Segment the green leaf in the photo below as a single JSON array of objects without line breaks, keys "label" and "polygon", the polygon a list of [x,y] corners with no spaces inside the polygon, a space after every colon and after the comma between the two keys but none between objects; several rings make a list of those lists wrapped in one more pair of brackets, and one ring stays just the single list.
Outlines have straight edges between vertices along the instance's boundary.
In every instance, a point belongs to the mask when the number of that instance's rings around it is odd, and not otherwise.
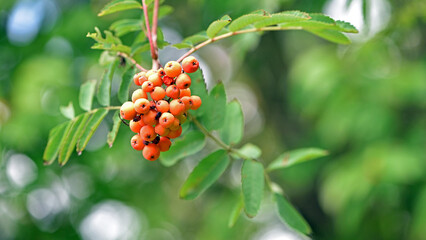
[{"label": "green leaf", "polygon": [[243,197],[239,197],[239,199],[237,203],[231,213],[230,216],[228,223],[228,227],[230,228],[234,226],[238,219],[241,214],[242,211],[244,207]]},{"label": "green leaf", "polygon": [[58,154],[61,142],[64,137],[65,132],[70,124],[71,124],[71,120],[61,124],[57,126],[50,130],[48,140],[43,156],[44,164],[46,165],[50,165],[56,158]]},{"label": "green leaf", "polygon": [[70,103],[66,106],[60,106],[60,111],[62,114],[64,116],[69,119],[73,119],[75,117],[75,113],[74,108],[72,102],[68,102]]},{"label": "green leaf", "polygon": [[181,43],[173,44],[172,46],[178,49],[191,48],[194,46],[190,43],[188,42],[183,42]]},{"label": "green leaf", "polygon": [[72,153],[75,148],[78,137],[81,135],[85,128],[87,122],[91,114],[88,113],[77,116],[77,118],[73,120],[72,126],[69,132],[64,140],[64,145],[62,149],[60,149],[59,153],[59,157],[58,161],[61,166],[65,165],[69,159]]},{"label": "green leaf", "polygon": [[240,142],[243,136],[244,128],[244,119],[243,114],[240,103],[236,100],[234,100],[227,104],[226,103],[225,116],[223,127],[219,129],[220,137],[226,144],[231,145],[236,144]]},{"label": "green leaf", "polygon": [[173,142],[168,152],[162,152],[160,156],[160,161],[163,165],[168,167],[173,165],[177,163],[181,159],[185,157],[196,153],[202,149],[205,145],[205,135],[199,131],[194,131],[187,133],[184,137],[180,138]]},{"label": "green leaf", "polygon": [[119,101],[123,103],[124,102],[128,101],[129,95],[129,90],[130,86],[133,81],[133,77],[135,73],[136,69],[134,68],[129,68],[128,70],[123,73],[122,78],[120,85],[119,90],[117,94]]},{"label": "green leaf", "polygon": [[269,17],[270,16],[266,16],[262,13],[260,14],[250,14],[244,15],[236,19],[229,25],[228,29],[232,32],[245,28],[247,26],[259,21],[264,20],[264,19]]},{"label": "green leaf", "polygon": [[306,13],[298,11],[285,11],[279,13],[273,14],[265,19],[257,22],[253,25],[257,28],[261,28],[264,27],[283,23],[288,22],[297,21],[301,21],[309,19],[311,17]]},{"label": "green leaf", "polygon": [[208,37],[211,38],[215,37],[223,28],[231,22],[231,18],[227,15],[225,15],[219,20],[217,20],[211,23],[207,29],[206,32]]},{"label": "green leaf", "polygon": [[187,200],[194,199],[204,192],[207,188],[211,186],[223,173],[227,168],[230,162],[229,157],[225,150],[219,150],[213,153],[212,153],[205,158],[201,160],[191,173],[188,178],[183,185],[180,191],[180,197]]},{"label": "green leaf", "polygon": [[358,31],[354,26],[347,22],[338,20],[337,22],[336,20],[336,25],[338,26],[341,31],[349,33],[358,33]]},{"label": "green leaf", "polygon": [[224,110],[226,106],[226,95],[223,83],[219,83],[213,88],[207,98],[202,99],[202,106],[196,111],[200,111],[200,114],[203,114],[200,119],[203,125],[209,130],[216,130],[223,126],[224,121],[225,117],[225,112]]},{"label": "green leaf", "polygon": [[263,165],[259,162],[252,160],[245,160],[242,167],[241,177],[242,179],[242,189],[246,215],[251,218],[257,215],[260,208],[261,202],[263,198],[264,182],[264,170]]},{"label": "green leaf", "polygon": [[96,87],[96,80],[89,80],[82,84],[80,88],[79,99],[79,103],[81,108],[86,111],[90,111],[92,107],[93,98],[95,93]]},{"label": "green leaf", "polygon": [[98,127],[101,122],[105,117],[107,115],[108,111],[107,109],[96,109],[90,118],[82,134],[78,139],[77,144],[77,151],[80,155],[83,150],[84,150],[88,143],[90,139]]},{"label": "green leaf", "polygon": [[172,6],[168,5],[164,5],[160,6],[160,7],[158,11],[158,17],[159,19],[163,17],[171,14],[174,10],[174,8]]},{"label": "green leaf", "polygon": [[329,41],[334,42],[340,44],[350,44],[351,42],[349,38],[342,33],[338,31],[329,29],[308,29],[306,30],[312,33]]},{"label": "green leaf", "polygon": [[131,0],[115,0],[106,5],[98,14],[98,16],[104,16],[113,13],[126,10],[133,9],[140,9],[142,8],[141,4],[137,1]]},{"label": "green leaf", "polygon": [[[187,74],[191,77],[192,82],[190,87],[192,95],[195,95],[200,97],[203,102],[207,100],[208,98],[208,94],[205,81],[204,82],[204,77],[201,68],[199,70],[193,73]],[[201,112],[203,108],[204,108],[203,103],[200,108],[196,111],[191,110],[191,114],[197,116],[201,115]]]},{"label": "green leaf", "polygon": [[293,165],[312,160],[328,155],[328,153],[326,150],[315,148],[303,148],[301,149],[293,150],[282,154],[273,161],[267,168],[268,171],[284,168],[289,167]]},{"label": "green leaf", "polygon": [[277,203],[278,211],[281,221],[290,227],[306,235],[311,233],[311,229],[309,225],[306,221],[294,207],[281,195],[277,193],[274,193],[275,199]]},{"label": "green leaf", "polygon": [[101,81],[98,88],[97,97],[99,103],[103,106],[109,106],[110,104],[111,84],[111,83],[114,73],[116,67],[118,62],[114,60],[109,66],[107,70],[108,71],[105,71]]},{"label": "green leaf", "polygon": [[118,133],[120,125],[121,125],[121,120],[119,116],[119,111],[117,111],[113,116],[113,125],[111,131],[108,133],[107,138],[107,142],[110,148],[112,147]]},{"label": "green leaf", "polygon": [[[260,157],[262,152],[260,148],[254,144],[248,143],[241,148],[237,150],[239,153],[243,155],[248,157],[249,158],[256,159]],[[233,157],[238,159],[241,158],[237,155],[233,154]]]},{"label": "green leaf", "polygon": [[207,35],[206,31],[201,31],[203,32],[200,32],[191,36],[187,37],[182,41],[183,43],[186,42],[191,43],[193,45],[207,40],[210,38]]},{"label": "green leaf", "polygon": [[110,27],[110,29],[114,31],[118,37],[122,36],[128,33],[136,31],[142,31],[142,27],[144,23],[144,22],[138,19],[123,19],[113,23]]}]

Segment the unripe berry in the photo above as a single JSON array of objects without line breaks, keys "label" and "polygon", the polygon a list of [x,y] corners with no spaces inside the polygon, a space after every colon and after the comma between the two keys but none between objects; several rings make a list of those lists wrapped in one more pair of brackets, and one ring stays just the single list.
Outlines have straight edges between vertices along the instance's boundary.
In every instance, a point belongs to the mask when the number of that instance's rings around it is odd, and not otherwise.
[{"label": "unripe berry", "polygon": [[180,89],[185,89],[190,87],[191,85],[191,79],[188,74],[182,73],[176,79],[176,86]]},{"label": "unripe berry", "polygon": [[171,131],[167,128],[166,128],[160,124],[157,124],[155,127],[155,131],[158,135],[163,136],[167,136],[169,133]]},{"label": "unripe berry", "polygon": [[154,86],[161,86],[163,82],[160,75],[157,73],[152,74],[150,77],[149,75],[148,81],[152,82]]},{"label": "unripe berry", "polygon": [[191,109],[194,110],[198,109],[201,106],[202,102],[200,97],[195,95],[193,95],[192,97],[191,95],[192,103],[193,103]]},{"label": "unripe berry", "polygon": [[157,135],[155,132],[155,128],[149,125],[146,125],[142,127],[140,131],[140,135],[144,141],[150,141],[154,140]]},{"label": "unripe berry", "polygon": [[184,124],[182,123],[186,122],[187,118],[186,115],[182,114],[175,117],[176,118],[179,120],[180,124]]},{"label": "unripe berry", "polygon": [[163,83],[167,86],[169,86],[174,83],[174,79],[173,78],[168,76],[164,76],[163,79]]},{"label": "unripe berry", "polygon": [[182,61],[182,67],[184,71],[188,73],[192,73],[198,70],[199,66],[199,62],[198,61],[195,57],[191,56],[187,57]]},{"label": "unripe berry", "polygon": [[167,76],[172,77],[177,77],[182,71],[182,69],[179,63],[175,61],[170,61],[165,65],[164,70],[165,71]]},{"label": "unripe berry", "polygon": [[167,101],[163,100],[159,100],[158,102],[157,100],[156,107],[157,111],[162,112],[160,113],[168,112],[169,110],[169,103]]},{"label": "unripe berry", "polygon": [[139,135],[134,135],[131,139],[131,145],[134,149],[139,151],[143,150],[145,146],[142,139]]},{"label": "unripe berry", "polygon": [[180,120],[179,122],[178,118],[175,117],[174,122],[173,120],[173,124],[168,128],[172,131],[174,131],[178,129],[180,125]]},{"label": "unripe berry", "polygon": [[185,111],[188,111],[190,108],[191,110],[191,108],[193,104],[191,97],[185,96],[181,98],[182,101],[185,105]]},{"label": "unripe berry", "polygon": [[144,114],[142,117],[142,121],[147,125],[155,125],[157,122],[156,118],[155,120],[157,113],[157,111],[153,110],[149,110],[148,113]]},{"label": "unripe berry", "polygon": [[181,114],[185,111],[185,104],[179,99],[175,99],[170,102],[170,112],[175,116]]},{"label": "unripe berry", "polygon": [[146,72],[146,77],[149,78],[152,74],[157,73],[157,70],[154,70],[152,69]]},{"label": "unripe berry", "polygon": [[143,153],[144,158],[150,161],[155,161],[160,155],[160,150],[158,146],[155,144],[151,143],[144,147],[142,154]]},{"label": "unripe berry", "polygon": [[136,112],[134,108],[134,104],[132,102],[128,101],[124,103],[123,104],[120,109],[120,114],[123,119],[127,120],[131,120],[136,116]]},{"label": "unripe berry", "polygon": [[182,132],[182,128],[180,125],[178,129],[174,131],[170,131],[170,132],[167,137],[171,138],[172,139],[176,138],[180,136]]},{"label": "unripe berry", "polygon": [[175,118],[174,117],[171,113],[167,112],[166,112],[162,114],[159,120],[159,124],[166,128],[169,128],[173,123]]},{"label": "unripe berry", "polygon": [[155,87],[153,92],[151,92],[151,97],[154,101],[158,101],[163,99],[166,95],[166,91],[161,87],[157,87],[159,86]]},{"label": "unripe berry", "polygon": [[137,122],[136,122],[132,120],[131,120],[129,124],[129,126],[131,130],[132,131],[136,133],[140,133],[140,131],[142,127],[139,123],[140,121],[141,123],[141,120]]},{"label": "unripe berry", "polygon": [[171,145],[171,142],[169,138],[165,137],[161,137],[158,144],[157,144],[161,152],[164,152],[169,150]]},{"label": "unripe berry", "polygon": [[150,109],[150,103],[147,99],[143,98],[136,100],[134,104],[135,111],[139,113],[143,114],[147,113]]},{"label": "unripe berry", "polygon": [[142,98],[147,99],[148,97],[146,93],[141,89],[139,89],[135,90],[132,94],[132,102],[134,103],[137,99],[141,99]]},{"label": "unripe berry", "polygon": [[182,97],[186,96],[190,97],[191,96],[191,92],[190,88],[185,88],[187,89],[180,89],[180,93],[179,98],[183,98]]},{"label": "unripe berry", "polygon": [[166,88],[166,95],[171,98],[174,99],[180,98],[179,97],[180,93],[180,89],[175,85],[171,85]]},{"label": "unripe berry", "polygon": [[155,86],[154,85],[152,82],[148,81],[147,81],[143,83],[142,86],[142,90],[145,92],[151,92],[153,91]]}]

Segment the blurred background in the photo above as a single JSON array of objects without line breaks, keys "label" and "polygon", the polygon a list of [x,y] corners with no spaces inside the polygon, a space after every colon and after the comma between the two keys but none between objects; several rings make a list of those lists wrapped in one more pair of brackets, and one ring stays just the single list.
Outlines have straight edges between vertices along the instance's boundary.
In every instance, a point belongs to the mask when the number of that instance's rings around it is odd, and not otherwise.
[{"label": "blurred background", "polygon": [[[312,239],[408,239],[417,240],[426,239],[426,0],[214,0],[165,1],[174,8],[173,13],[160,21],[166,41],[177,43],[184,37],[207,28],[210,22],[227,13],[233,18],[257,9],[273,12],[297,9],[309,12],[322,12],[336,19],[350,22],[360,30],[360,34],[349,34],[354,44],[347,46],[335,45],[305,32],[291,31],[237,36],[211,45],[197,52],[209,86],[218,81],[224,81],[229,100],[237,98],[243,106],[246,130],[243,144],[251,141],[263,149],[262,161],[268,163],[284,151],[302,147],[319,147],[329,150],[330,156],[273,173],[272,179],[282,187],[289,198],[313,228]],[[259,215],[253,219],[241,217],[233,228],[227,228],[228,215],[238,200],[240,183],[240,163],[236,162],[215,185],[195,201],[179,200],[179,188],[198,159],[190,157],[170,168],[146,161],[129,144],[132,133],[123,127],[113,147],[109,150],[105,139],[112,123],[104,120],[81,157],[74,153],[66,167],[42,165],[42,156],[50,128],[66,120],[59,112],[59,107],[71,101],[78,107],[78,88],[87,79],[101,79],[103,68],[97,63],[101,51],[89,49],[94,41],[85,37],[96,25],[103,31],[115,20],[125,17],[139,17],[141,12],[131,11],[99,18],[95,15],[107,1],[101,0],[1,0],[0,5],[0,239],[224,239],[283,240],[304,239],[280,223],[271,200],[267,197]],[[179,57],[184,51],[167,47],[160,52],[162,63]],[[119,76],[114,77],[113,94],[117,92]]]}]

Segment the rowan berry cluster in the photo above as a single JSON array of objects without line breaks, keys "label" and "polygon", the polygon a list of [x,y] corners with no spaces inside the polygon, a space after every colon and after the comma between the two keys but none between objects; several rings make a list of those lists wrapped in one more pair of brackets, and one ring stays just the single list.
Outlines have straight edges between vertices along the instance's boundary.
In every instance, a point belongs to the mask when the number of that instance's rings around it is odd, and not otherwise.
[{"label": "rowan berry cluster", "polygon": [[195,110],[199,108],[201,104],[201,100],[199,96],[191,95],[191,78],[185,73],[191,73],[197,71],[199,64],[193,56],[185,58],[182,62],[182,67],[177,61],[170,61],[164,67],[157,70],[152,70],[136,73],[133,79],[135,84],[142,87],[133,92],[132,97],[132,101],[125,102],[121,107],[120,114],[123,119],[130,120],[129,126],[132,131],[136,133],[131,140],[131,144],[134,149],[141,151],[145,159],[152,161],[156,160],[160,156],[160,152],[168,151],[171,145],[170,139],[176,138],[180,136],[182,132],[181,124],[185,122],[187,118],[187,111],[191,109]]}]

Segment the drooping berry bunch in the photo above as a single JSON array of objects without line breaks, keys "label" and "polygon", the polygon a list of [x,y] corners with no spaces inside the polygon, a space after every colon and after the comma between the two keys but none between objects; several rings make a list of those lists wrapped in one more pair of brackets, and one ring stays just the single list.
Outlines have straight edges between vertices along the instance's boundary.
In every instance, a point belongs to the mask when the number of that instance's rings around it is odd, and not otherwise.
[{"label": "drooping berry bunch", "polygon": [[125,102],[121,107],[120,114],[123,119],[130,120],[129,126],[132,131],[136,133],[131,140],[132,147],[136,150],[142,151],[143,156],[148,160],[153,161],[159,158],[161,152],[168,151],[171,145],[170,139],[176,138],[180,136],[182,132],[181,124],[185,122],[187,118],[187,111],[191,109],[195,110],[199,108],[202,102],[199,96],[191,95],[191,78],[185,73],[192,73],[198,70],[199,64],[196,58],[191,56],[186,58],[182,61],[182,67],[177,61],[170,61],[164,67],[157,70],[142,71],[136,74],[133,79],[135,84],[142,87],[133,92],[132,97],[132,101]]}]

